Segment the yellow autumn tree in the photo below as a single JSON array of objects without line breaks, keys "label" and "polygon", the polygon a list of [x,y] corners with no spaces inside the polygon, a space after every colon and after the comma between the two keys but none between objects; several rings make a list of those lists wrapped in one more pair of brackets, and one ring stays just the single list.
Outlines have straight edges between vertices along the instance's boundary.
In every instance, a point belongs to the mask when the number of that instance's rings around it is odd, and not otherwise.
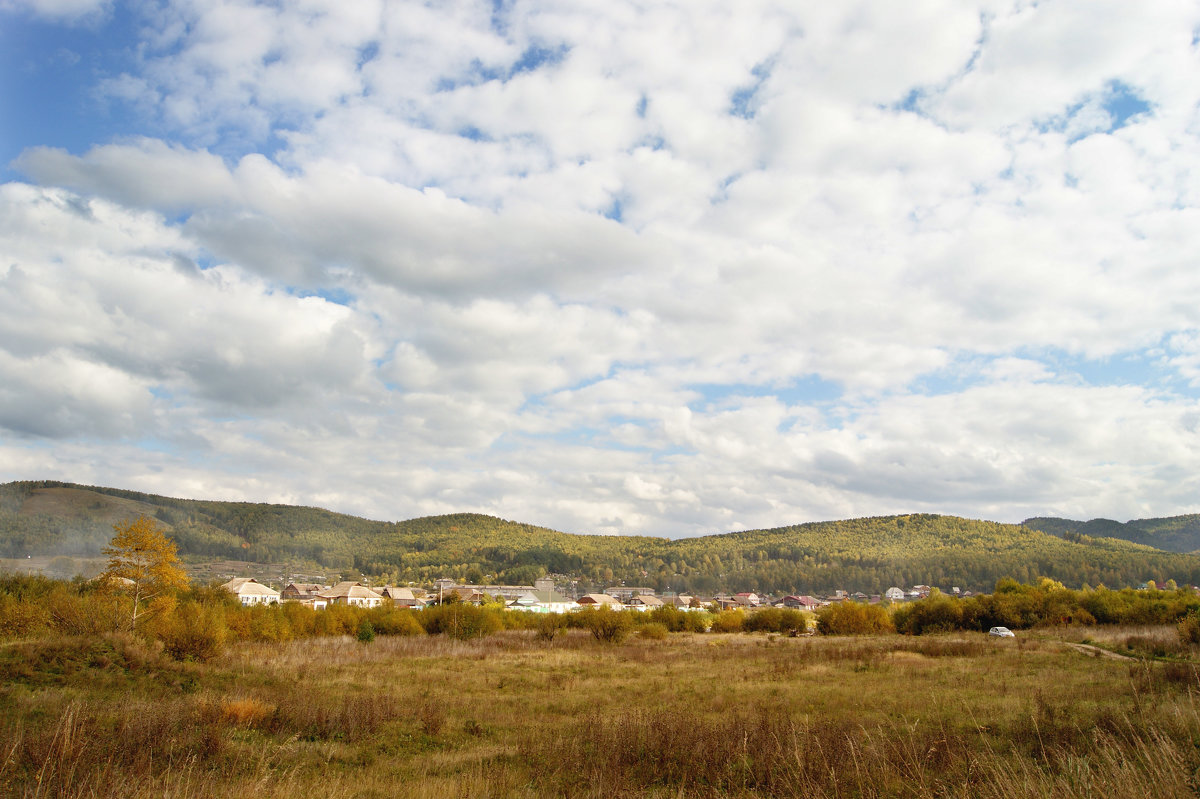
[{"label": "yellow autumn tree", "polygon": [[108,558],[108,565],[100,578],[109,586],[130,596],[132,601],[130,628],[135,629],[139,619],[156,611],[172,600],[176,592],[187,587],[188,581],[177,555],[176,545],[159,530],[155,521],[143,516],[133,520],[114,524],[115,535],[103,552]]}]

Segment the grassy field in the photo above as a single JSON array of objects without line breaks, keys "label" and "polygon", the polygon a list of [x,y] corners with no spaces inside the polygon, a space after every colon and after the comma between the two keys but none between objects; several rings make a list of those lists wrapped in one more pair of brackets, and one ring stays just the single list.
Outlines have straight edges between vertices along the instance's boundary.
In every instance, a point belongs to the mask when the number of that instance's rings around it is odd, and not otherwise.
[{"label": "grassy field", "polygon": [[236,645],[210,664],[176,663],[139,640],[120,635],[7,642],[0,651],[0,795],[36,797],[540,797],[879,796],[1046,797],[1195,796],[1200,758],[1200,672],[1185,650],[1155,660],[1153,642],[1174,643],[1173,628],[1072,630],[1060,636],[993,640],[979,634],[911,637],[795,638],[758,635],[686,635],[607,646],[578,631],[549,642],[516,630],[465,643],[440,636],[377,639],[367,644],[342,638]]}]

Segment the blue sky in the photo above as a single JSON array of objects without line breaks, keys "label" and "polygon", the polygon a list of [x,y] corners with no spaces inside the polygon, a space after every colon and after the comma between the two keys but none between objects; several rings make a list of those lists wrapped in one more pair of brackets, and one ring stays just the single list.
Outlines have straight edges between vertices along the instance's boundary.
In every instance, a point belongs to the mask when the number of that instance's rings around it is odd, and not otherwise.
[{"label": "blue sky", "polygon": [[1200,511],[1200,426],[1200,11],[1189,4],[1012,0],[729,4],[336,2],[0,0],[0,480],[50,478],[192,497],[310,504],[384,520],[471,510],[577,532],[679,536],[918,510],[1014,522],[1036,514],[1129,519]]}]

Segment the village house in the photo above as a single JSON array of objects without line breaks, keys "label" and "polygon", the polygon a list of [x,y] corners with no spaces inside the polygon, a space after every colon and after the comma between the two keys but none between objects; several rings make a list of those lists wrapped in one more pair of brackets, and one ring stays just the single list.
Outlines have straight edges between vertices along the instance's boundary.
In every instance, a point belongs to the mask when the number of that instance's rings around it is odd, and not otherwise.
[{"label": "village house", "polygon": [[884,598],[889,601],[894,602],[900,602],[905,600],[905,594],[904,590],[898,587],[891,587],[884,592]]},{"label": "village house", "polygon": [[655,596],[645,595],[639,595],[631,598],[626,604],[627,608],[643,612],[650,611],[663,606],[664,604],[663,600]]},{"label": "village house", "polygon": [[292,582],[283,588],[280,593],[281,601],[300,601],[314,598],[323,590],[329,588],[329,586],[313,583],[300,583]]},{"label": "village house", "polygon": [[527,591],[534,590],[534,586],[524,585],[513,586],[492,584],[488,585],[476,584],[457,584],[448,591],[456,592],[466,601],[470,601],[466,598],[471,596],[492,597],[498,597],[508,601],[515,599]]},{"label": "village house", "polygon": [[734,595],[734,599],[736,604],[741,607],[758,607],[761,603],[761,599],[755,592],[741,592]]},{"label": "village house", "polygon": [[435,581],[435,590],[443,597],[451,593],[457,594],[462,601],[478,605],[487,598],[498,598],[511,602],[531,591],[555,590],[554,580],[548,576],[536,579],[534,585],[466,584],[457,583],[449,578],[441,578]]},{"label": "village house", "polygon": [[380,606],[383,602],[383,597],[368,587],[354,581],[346,581],[337,584],[330,589],[324,590],[319,595],[331,604],[342,604],[370,608]]},{"label": "village house", "polygon": [[600,594],[592,593],[585,595],[577,600],[578,605],[583,608],[591,607],[596,608],[607,606],[613,610],[623,610],[623,604],[612,596],[607,594]]},{"label": "village house", "polygon": [[784,597],[780,604],[786,608],[809,610],[815,610],[821,606],[821,603],[813,597],[808,595],[790,595]]},{"label": "village house", "polygon": [[389,586],[384,587],[377,592],[385,601],[390,600],[395,607],[418,609],[424,607],[424,602],[416,596],[411,588],[403,587]]},{"label": "village house", "polygon": [[621,602],[627,602],[637,596],[650,595],[655,595],[655,589],[648,587],[613,586],[606,589],[604,593],[616,599]]},{"label": "village house", "polygon": [[328,604],[328,600],[320,595],[322,591],[328,590],[329,586],[311,583],[291,583],[281,591],[281,601],[300,603],[311,607],[316,610],[324,610]]},{"label": "village house", "polygon": [[520,610],[539,613],[563,613],[580,608],[578,603],[560,594],[552,588],[547,589],[526,591],[506,606],[507,610]]},{"label": "village house", "polygon": [[465,604],[480,605],[487,601],[487,596],[484,592],[473,586],[460,586],[443,592],[443,597],[456,596],[460,602]]},{"label": "village house", "polygon": [[234,578],[219,587],[235,595],[243,606],[277,604],[280,600],[280,592],[258,582],[253,578]]}]

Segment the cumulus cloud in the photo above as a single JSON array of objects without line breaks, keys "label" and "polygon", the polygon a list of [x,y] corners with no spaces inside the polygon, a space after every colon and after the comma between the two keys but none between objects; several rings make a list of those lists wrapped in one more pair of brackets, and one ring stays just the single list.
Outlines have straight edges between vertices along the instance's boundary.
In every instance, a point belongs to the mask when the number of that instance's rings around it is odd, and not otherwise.
[{"label": "cumulus cloud", "polygon": [[[177,1],[142,9],[122,67],[97,76],[93,92],[136,123],[127,135],[79,149],[30,146],[12,164],[29,182],[0,186],[0,425],[0,451],[13,479],[39,474],[181,494],[321,504],[382,518],[473,509],[579,531],[681,535],[913,509],[1014,520],[1039,513],[1124,516],[1194,511],[1200,290],[1193,254],[1200,249],[1200,94],[1192,75],[1199,13],[1181,4],[976,2],[694,5],[576,2],[283,4]],[[1133,378],[1114,364],[1148,364]],[[99,468],[93,445],[112,455]]]}]

